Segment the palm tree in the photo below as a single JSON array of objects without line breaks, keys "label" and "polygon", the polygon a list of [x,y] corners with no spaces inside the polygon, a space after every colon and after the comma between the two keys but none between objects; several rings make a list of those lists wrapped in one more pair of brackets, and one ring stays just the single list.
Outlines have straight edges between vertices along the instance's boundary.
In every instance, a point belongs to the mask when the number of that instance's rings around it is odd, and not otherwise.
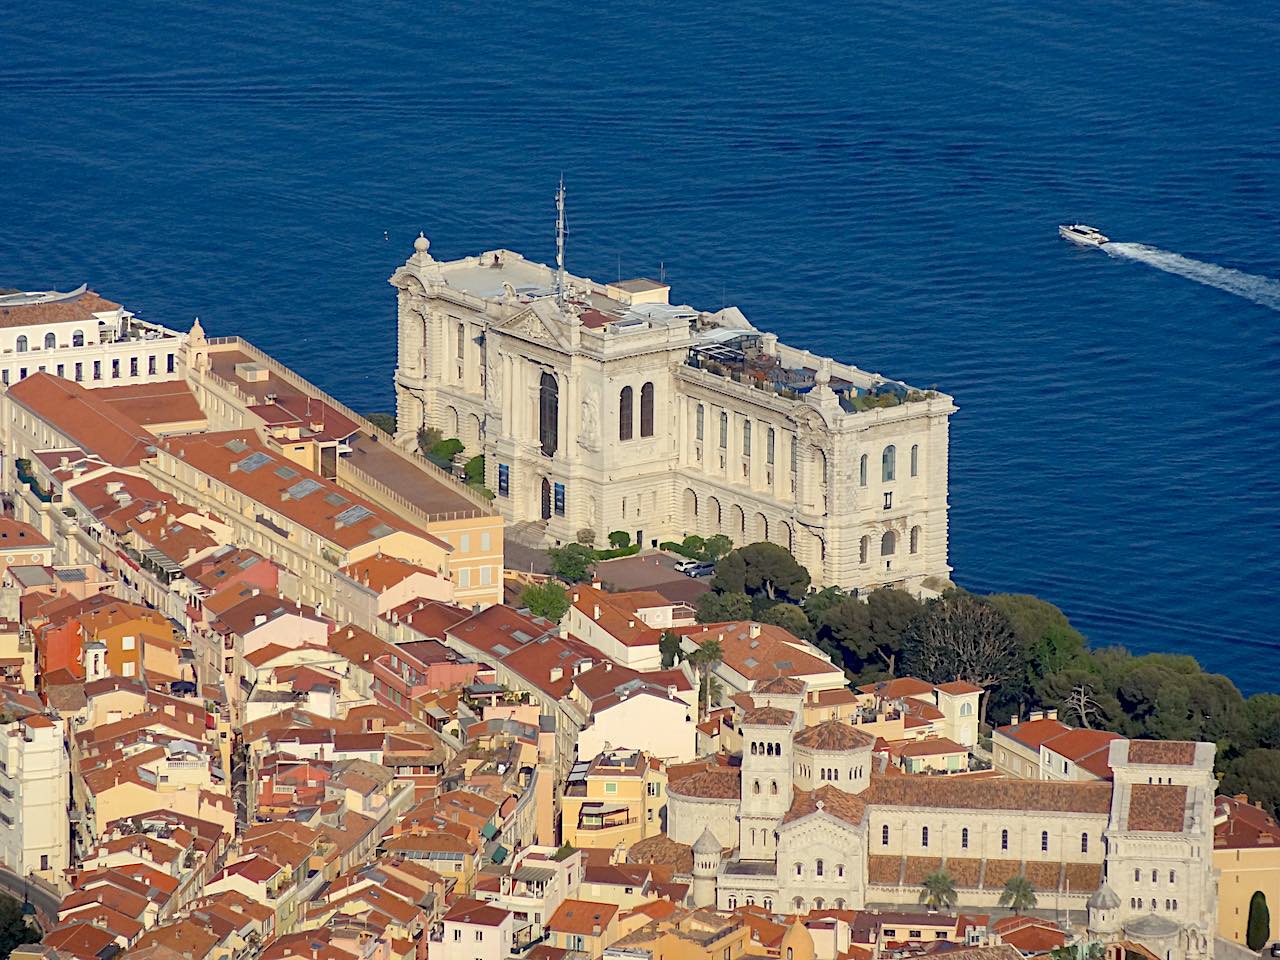
[{"label": "palm tree", "polygon": [[1037,902],[1036,890],[1024,875],[1014,875],[1007,880],[999,900],[999,904],[1010,909],[1017,915],[1035,907]]},{"label": "palm tree", "polygon": [[933,909],[947,909],[955,906],[958,898],[953,879],[945,870],[940,870],[924,878],[920,895],[919,902]]},{"label": "palm tree", "polygon": [[705,706],[703,712],[703,716],[709,713],[712,689],[711,672],[717,664],[722,661],[722,647],[719,640],[713,638],[703,642],[700,647],[687,658],[700,672],[705,693]]}]

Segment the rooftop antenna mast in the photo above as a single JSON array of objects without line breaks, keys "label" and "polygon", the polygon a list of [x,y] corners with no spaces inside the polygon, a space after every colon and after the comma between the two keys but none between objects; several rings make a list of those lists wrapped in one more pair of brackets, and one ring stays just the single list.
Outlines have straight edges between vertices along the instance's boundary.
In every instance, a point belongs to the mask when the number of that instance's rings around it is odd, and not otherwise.
[{"label": "rooftop antenna mast", "polygon": [[559,185],[556,197],[557,211],[557,229],[556,234],[557,252],[556,259],[557,265],[556,296],[558,305],[564,307],[566,290],[565,277],[565,263],[564,256],[566,229],[565,222],[565,191],[563,174],[561,174]]}]

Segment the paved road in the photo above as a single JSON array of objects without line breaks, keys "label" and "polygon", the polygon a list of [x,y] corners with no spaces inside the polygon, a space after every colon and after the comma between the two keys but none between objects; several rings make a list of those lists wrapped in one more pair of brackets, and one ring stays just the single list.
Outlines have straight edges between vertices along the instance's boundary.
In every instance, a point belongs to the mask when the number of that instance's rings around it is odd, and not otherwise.
[{"label": "paved road", "polygon": [[30,901],[36,908],[40,915],[37,919],[43,928],[48,929],[56,919],[62,898],[43,883],[33,879],[25,890],[24,878],[0,866],[0,887],[21,904],[25,893],[28,893]]}]

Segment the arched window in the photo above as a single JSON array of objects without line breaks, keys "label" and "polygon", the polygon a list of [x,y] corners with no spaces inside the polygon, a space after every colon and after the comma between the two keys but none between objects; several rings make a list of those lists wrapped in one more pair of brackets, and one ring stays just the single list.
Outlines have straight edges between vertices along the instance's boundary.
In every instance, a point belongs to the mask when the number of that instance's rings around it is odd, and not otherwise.
[{"label": "arched window", "polygon": [[44,349],[56,349],[56,337],[54,333],[50,332],[44,336]]},{"label": "arched window", "polygon": [[757,750],[757,742],[752,742],[750,746],[750,751],[751,755],[757,755],[758,751]]},{"label": "arched window", "polygon": [[972,715],[974,710],[972,703],[965,701],[967,702],[962,703],[958,714],[962,717],[967,717]]},{"label": "arched window", "polygon": [[24,335],[20,335],[17,339],[15,348],[18,353],[28,352],[28,338]]},{"label": "arched window", "polygon": [[84,346],[85,340],[85,336],[83,330],[77,330],[73,332],[72,339],[72,347],[80,347]]},{"label": "arched window", "polygon": [[837,864],[837,877],[844,878],[844,872],[845,868],[843,864]]},{"label": "arched window", "polygon": [[794,909],[796,913],[802,912],[803,908],[804,901],[802,897],[795,897],[793,903]]},{"label": "arched window", "polygon": [[821,858],[816,860],[815,868],[816,876],[820,877],[824,876],[824,862]]},{"label": "arched window", "polygon": [[542,455],[549,457],[554,455],[558,447],[558,382],[552,374],[545,372],[540,377],[539,406],[540,421],[539,434]]},{"label": "arched window", "polygon": [[773,746],[772,742],[765,745],[765,754],[771,757],[774,753]]},{"label": "arched window", "polygon": [[1154,869],[1153,868],[1151,880],[1153,884],[1158,882],[1158,870]]},{"label": "arched window", "polygon": [[788,946],[787,951],[787,960],[794,960],[794,948]]},{"label": "arched window", "polygon": [[543,478],[541,482],[541,516],[543,520],[550,520],[552,513],[552,491],[550,483],[547,478]]},{"label": "arched window", "polygon": [[887,530],[881,537],[880,556],[893,556],[896,550],[896,535],[893,530]]},{"label": "arched window", "polygon": [[882,827],[882,845],[886,846],[889,845],[890,839],[890,828],[888,824],[884,824]]},{"label": "arched window", "polygon": [[910,475],[914,477],[918,476],[919,454],[919,444],[911,446],[910,459]]},{"label": "arched window", "polygon": [[1175,883],[1176,874],[1174,870],[1171,869],[1169,872],[1169,883],[1171,884]]},{"label": "arched window", "polygon": [[1001,849],[1008,851],[1008,843],[1009,835],[1007,829],[1003,829],[1001,833]]},{"label": "arched window", "polygon": [[776,780],[771,781],[770,790],[771,795],[778,795],[778,785]]},{"label": "arched window", "polygon": [[728,899],[728,906],[730,910],[736,909],[737,905],[737,898],[734,896],[729,896]]},{"label": "arched window", "polygon": [[1081,833],[1081,853],[1088,853],[1088,833]]},{"label": "arched window", "polygon": [[752,791],[754,795],[759,795],[761,791],[760,780],[753,781],[753,786]]},{"label": "arched window", "polygon": [[895,480],[896,464],[896,449],[894,445],[890,444],[884,448],[882,455],[882,482],[889,482]]},{"label": "arched window", "polygon": [[867,485],[868,463],[868,456],[864,454],[860,457],[859,470],[859,485],[864,487]]},{"label": "arched window", "polygon": [[1048,852],[1049,846],[1049,833],[1046,831],[1042,831],[1041,840],[1041,848],[1042,852]]},{"label": "arched window", "polygon": [[969,845],[969,828],[963,827],[961,833],[961,843],[962,849],[968,849]]},{"label": "arched window", "polygon": [[823,909],[824,903],[824,899],[820,897],[815,899],[814,905],[816,910],[820,910]]},{"label": "arched window", "polygon": [[918,525],[912,527],[910,531],[909,544],[910,554],[917,554],[919,550],[919,545],[921,529]]},{"label": "arched window", "polygon": [[927,826],[923,826],[921,829],[921,843],[922,847],[928,847],[929,843],[929,830]]},{"label": "arched window", "polygon": [[860,563],[864,564],[868,562],[869,556],[870,540],[869,536],[863,536],[860,541],[859,552]]},{"label": "arched window", "polygon": [[[619,440],[624,441],[632,439],[633,433],[633,387],[627,386],[621,389],[619,400]],[[699,418],[701,415],[701,406],[699,406]]]},{"label": "arched window", "polygon": [[797,861],[794,865],[795,871],[795,875],[798,877],[803,875],[802,864]]},{"label": "arched window", "polygon": [[1134,882],[1141,882],[1141,868],[1135,868],[1134,873]]},{"label": "arched window", "polygon": [[642,387],[640,405],[640,437],[652,437],[654,433],[654,383],[646,382]]},{"label": "arched window", "polygon": [[727,449],[728,426],[728,418],[727,413],[721,411],[719,419],[719,447],[722,449]]}]

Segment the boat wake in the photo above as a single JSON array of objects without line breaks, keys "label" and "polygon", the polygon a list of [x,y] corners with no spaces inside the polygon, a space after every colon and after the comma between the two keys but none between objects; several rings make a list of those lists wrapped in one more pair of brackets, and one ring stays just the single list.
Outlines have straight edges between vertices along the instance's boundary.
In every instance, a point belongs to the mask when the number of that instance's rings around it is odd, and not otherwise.
[{"label": "boat wake", "polygon": [[1112,242],[1102,247],[1108,254],[1141,262],[1158,269],[1231,293],[1280,312],[1280,281],[1189,258],[1145,244]]}]

